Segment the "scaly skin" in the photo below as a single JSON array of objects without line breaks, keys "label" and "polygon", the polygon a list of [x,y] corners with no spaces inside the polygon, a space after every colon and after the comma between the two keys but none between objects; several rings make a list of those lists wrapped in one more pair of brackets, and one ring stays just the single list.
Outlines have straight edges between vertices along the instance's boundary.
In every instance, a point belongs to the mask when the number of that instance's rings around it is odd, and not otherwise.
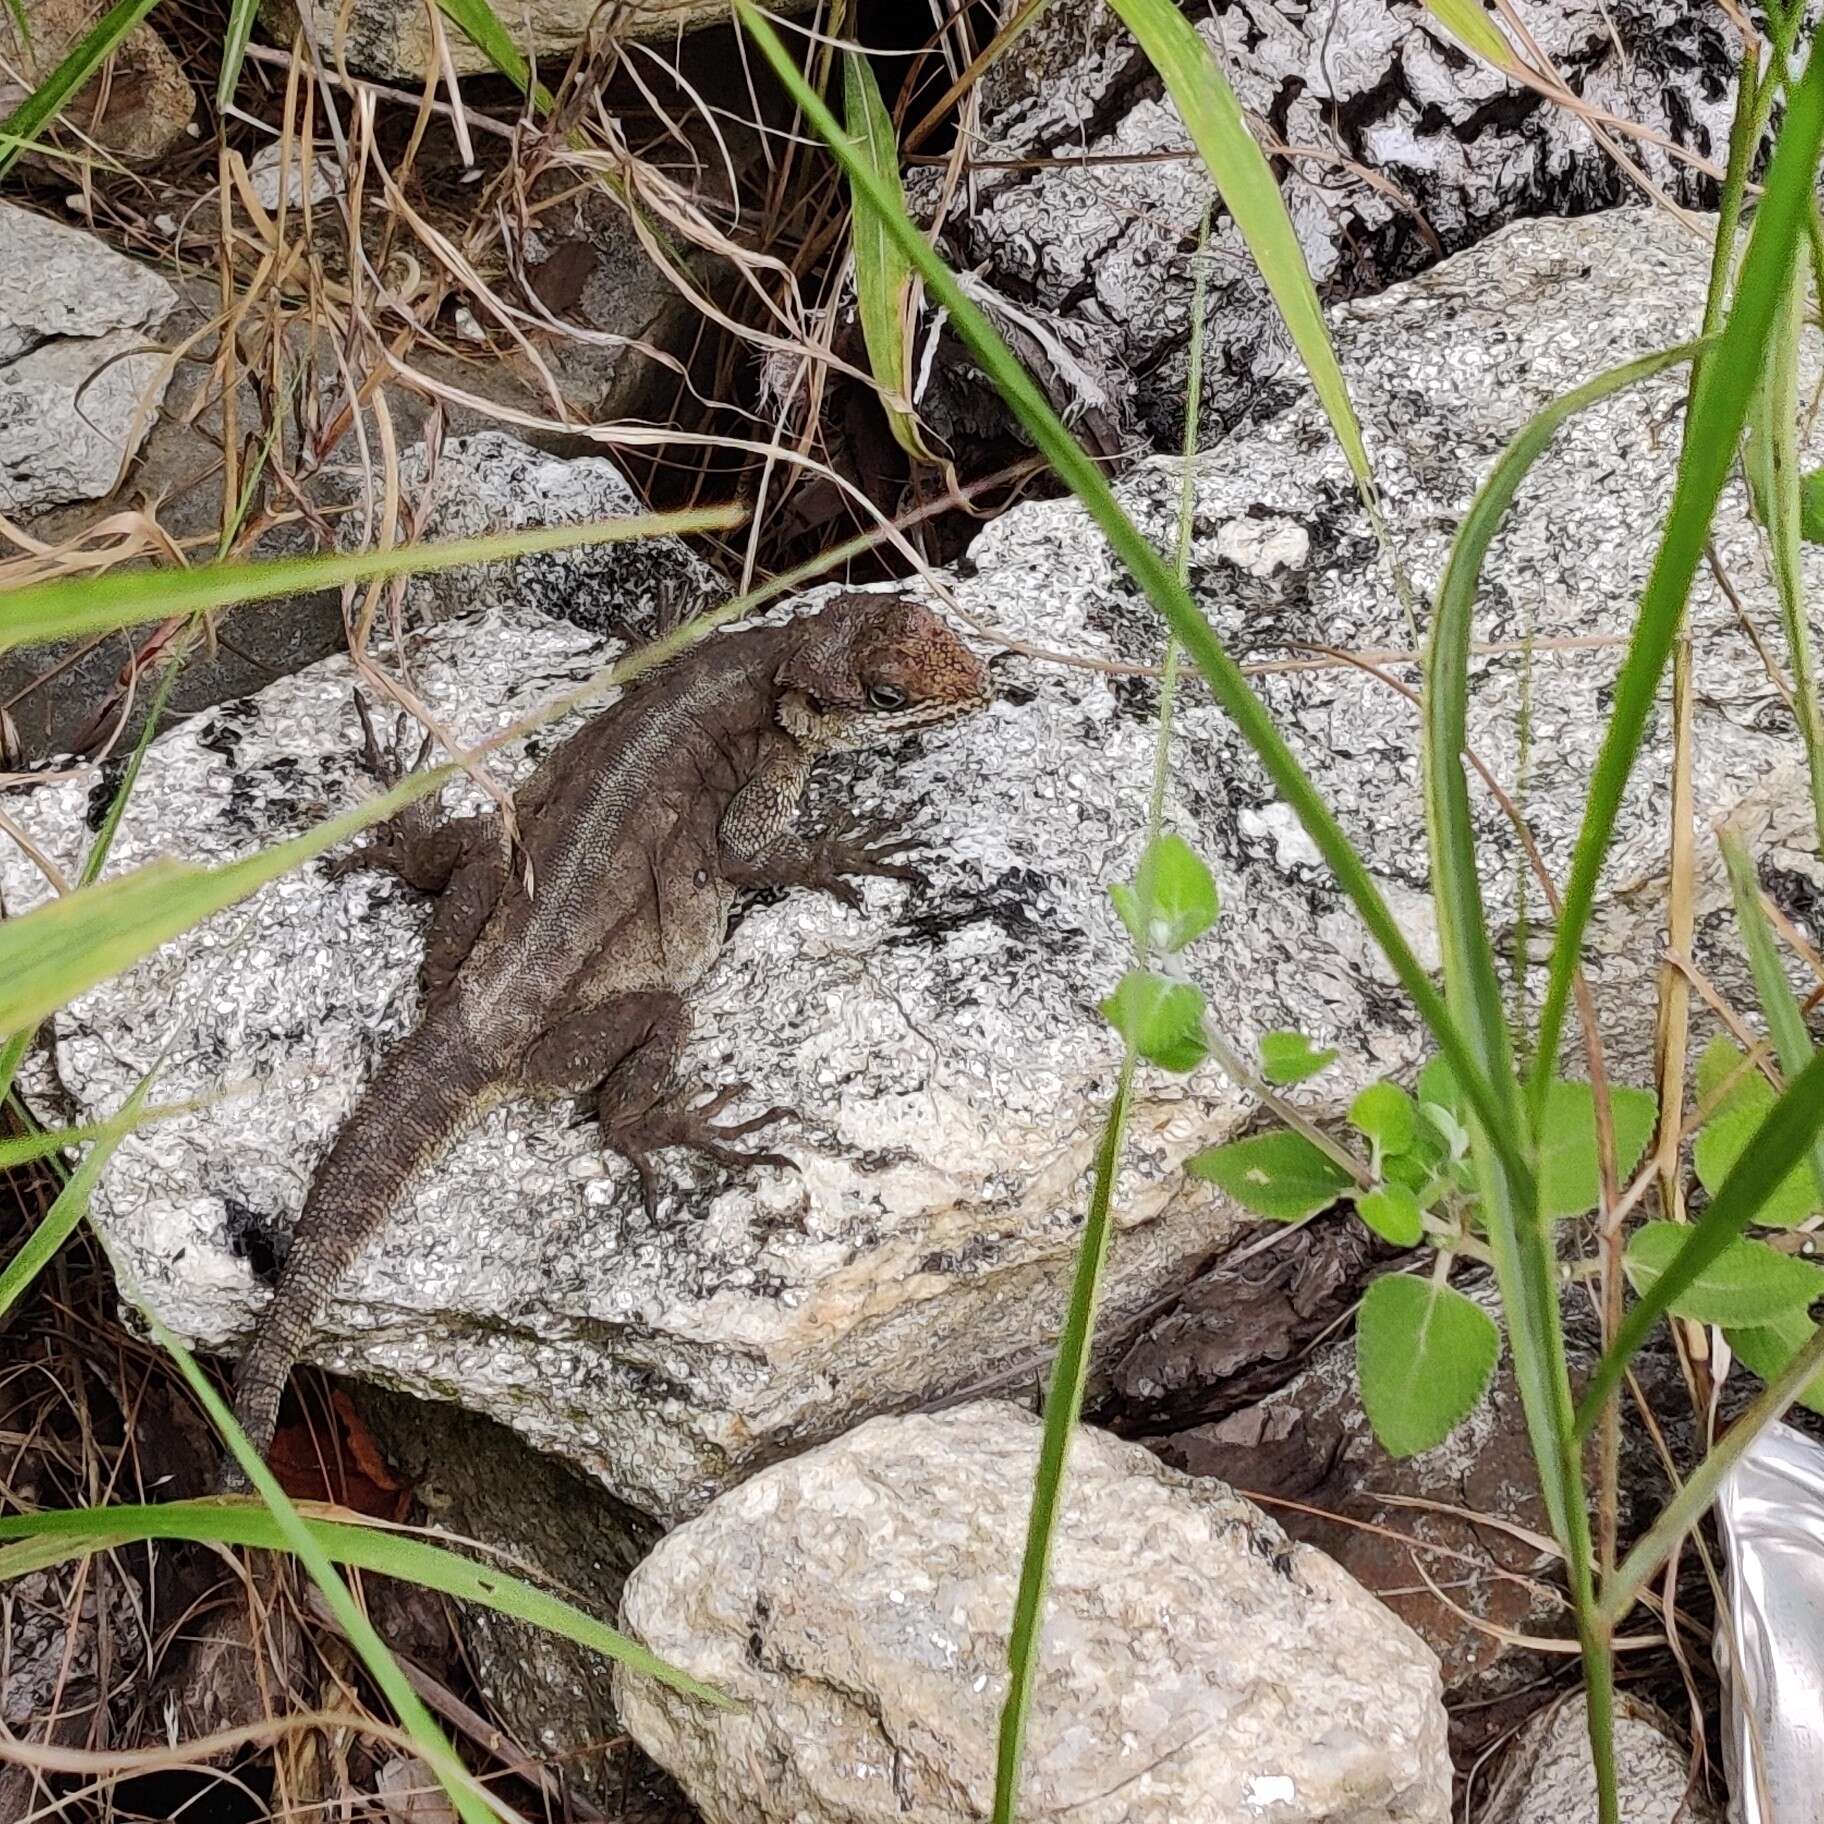
[{"label": "scaly skin", "polygon": [[805,841],[790,830],[814,758],[953,719],[987,702],[984,665],[930,610],[900,598],[852,595],[788,624],[714,638],[649,677],[554,751],[516,797],[522,865],[510,868],[496,820],[476,817],[427,829],[407,814],[338,867],[380,866],[442,897],[427,945],[422,1023],[387,1057],[316,1172],[277,1288],[236,1380],[236,1414],[259,1452],[270,1447],[282,1389],[335,1285],[416,1176],[460,1130],[502,1100],[596,1093],[605,1142],[637,1166],[649,1212],[656,1206],[651,1150],[685,1144],[731,1163],[787,1163],[732,1144],[789,1111],[719,1126],[711,1120],[742,1085],[691,1108],[662,1094],[689,1026],[685,995],[717,958],[737,890],[760,885],[815,887],[856,903],[847,875],[910,873],[889,859],[899,846]]}]

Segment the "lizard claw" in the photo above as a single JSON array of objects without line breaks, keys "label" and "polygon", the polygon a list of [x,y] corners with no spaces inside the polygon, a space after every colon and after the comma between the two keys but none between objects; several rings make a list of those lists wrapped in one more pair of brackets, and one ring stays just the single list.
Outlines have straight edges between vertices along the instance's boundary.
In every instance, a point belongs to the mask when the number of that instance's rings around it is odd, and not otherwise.
[{"label": "lizard claw", "polygon": [[852,880],[862,877],[888,878],[923,886],[928,878],[920,868],[894,858],[919,850],[924,846],[912,838],[883,841],[855,841],[833,838],[820,844],[815,852],[815,885],[855,909],[861,909],[862,899]]},{"label": "lizard claw", "polygon": [[363,736],[363,765],[384,789],[391,789],[411,773],[422,768],[432,749],[434,738],[429,730],[425,731],[416,756],[408,766],[404,761],[404,753],[412,718],[402,710],[398,716],[391,739],[383,746],[377,738],[371,713],[364,693],[357,689],[352,693]]},{"label": "lizard claw", "polygon": [[773,1150],[753,1150],[732,1144],[750,1134],[781,1121],[801,1119],[795,1110],[778,1104],[751,1118],[718,1124],[713,1118],[750,1086],[739,1083],[727,1086],[694,1107],[657,1107],[612,1123],[603,1132],[608,1147],[630,1162],[639,1174],[643,1199],[649,1220],[657,1220],[657,1182],[650,1153],[669,1146],[685,1146],[729,1167],[770,1167],[797,1170],[795,1161]]}]

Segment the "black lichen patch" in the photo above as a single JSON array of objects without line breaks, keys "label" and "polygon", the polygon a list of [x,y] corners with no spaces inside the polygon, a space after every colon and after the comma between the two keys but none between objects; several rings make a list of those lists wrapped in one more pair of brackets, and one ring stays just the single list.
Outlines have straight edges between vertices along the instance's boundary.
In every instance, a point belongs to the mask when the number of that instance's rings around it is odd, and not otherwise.
[{"label": "black lichen patch", "polygon": [[909,908],[897,927],[914,943],[936,948],[960,931],[983,922],[991,923],[1014,944],[1026,949],[1041,941],[1052,953],[1067,953],[1080,949],[1087,939],[1081,926],[1060,920],[1058,901],[1047,876],[1030,867],[1007,868],[978,886],[961,880],[928,903]]},{"label": "black lichen patch", "polygon": [[230,1195],[223,1195],[224,1229],[229,1248],[235,1256],[245,1260],[257,1279],[266,1286],[275,1284],[288,1256],[292,1238],[290,1230],[276,1225],[271,1217]]},{"label": "black lichen patch", "polygon": [[1807,932],[1816,935],[1824,927],[1824,890],[1809,876],[1796,870],[1784,869],[1763,861],[1758,870],[1763,888],[1782,913]]},{"label": "black lichen patch", "polygon": [[915,1270],[920,1273],[940,1274],[952,1278],[960,1278],[976,1270],[990,1267],[1000,1256],[1000,1247],[993,1237],[986,1234],[976,1234],[958,1248],[936,1250],[921,1258]]},{"label": "black lichen patch", "polygon": [[85,826],[91,834],[99,833],[128,769],[129,755],[116,755],[102,764],[97,777],[88,794],[85,810]]}]

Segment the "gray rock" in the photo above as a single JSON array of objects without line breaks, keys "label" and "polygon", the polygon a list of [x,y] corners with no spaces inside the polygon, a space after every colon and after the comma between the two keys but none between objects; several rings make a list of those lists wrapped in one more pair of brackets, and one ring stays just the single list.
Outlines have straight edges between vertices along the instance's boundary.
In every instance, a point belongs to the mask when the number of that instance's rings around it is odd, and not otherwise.
[{"label": "gray rock", "polygon": [[[725,1182],[680,1163],[672,1223],[650,1231],[625,1175],[561,1109],[501,1109],[455,1147],[348,1278],[317,1341],[317,1360],[490,1413],[653,1515],[685,1514],[755,1467],[887,1409],[1031,1376],[1055,1335],[1117,1047],[1093,1008],[1132,958],[1104,889],[1132,872],[1146,817],[1156,692],[1142,679],[1006,656],[993,709],[929,742],[831,769],[810,812],[890,810],[933,847],[929,892],[870,882],[866,916],[803,895],[752,908],[698,999],[690,1078],[751,1081],[754,1101],[800,1107],[799,1176]],[[160,1095],[176,1099],[255,1073],[270,1089],[178,1117],[124,1143],[94,1205],[131,1272],[179,1331],[218,1346],[245,1334],[260,1294],[228,1240],[236,1211],[282,1223],[379,1049],[411,1020],[422,909],[388,884],[292,876],[79,1001],[58,1019],[62,1071],[85,1109],[110,1110],[169,1039]],[[1704,249],[1654,213],[1522,225],[1402,289],[1333,316],[1379,468],[1390,528],[1421,589],[1432,586],[1476,480],[1531,412],[1597,368],[1688,335],[1702,308]],[[1422,952],[1432,946],[1413,711],[1384,684],[1301,644],[1396,652],[1412,643],[1395,591],[1319,409],[1306,394],[1198,462],[1191,583],[1299,751]],[[1618,653],[1586,642],[1626,632],[1672,481],[1679,380],[1670,375],[1578,417],[1538,469],[1491,558],[1478,634],[1499,643],[1531,639],[1532,734],[1522,795],[1548,866],[1565,873]],[[1365,1080],[1413,1068],[1429,1047],[1388,971],[1235,730],[1191,682],[1181,704],[1166,815],[1216,869],[1226,915],[1187,959],[1233,1045],[1291,1026],[1344,1050],[1307,1102],[1337,1113]],[[347,664],[334,660],[159,744],[116,844],[120,867],[169,851],[218,862],[306,826],[356,797]],[[1789,715],[1723,594],[1705,577],[1694,594],[1697,828],[1746,803],[1772,891],[1804,922],[1821,882]],[[1081,510],[1058,500],[1022,506],[984,529],[952,591],[963,611],[1041,648],[1144,663],[1159,656],[1158,624]],[[1256,1113],[1210,1066],[1185,1079],[1145,1081],[1118,1207],[1106,1311],[1110,1335],[1222,1246],[1236,1213],[1181,1166]],[[1629,790],[1587,964],[1617,1079],[1648,1081],[1668,786],[1663,718]],[[506,606],[413,636],[411,683],[460,738],[472,737],[584,676],[604,650],[570,625]],[[1499,777],[1516,783],[1524,655],[1510,649],[1475,659],[1470,742]],[[1257,576],[1216,553],[1223,527],[1265,513],[1307,531],[1307,561]],[[1716,523],[1716,547],[1751,617],[1778,626],[1754,530],[1732,492]],[[1492,919],[1515,921],[1516,845],[1503,815],[1479,790],[1473,798]],[[78,779],[21,804],[35,836],[65,864],[79,851],[90,784]],[[1701,880],[1699,962],[1728,992],[1744,985],[1719,873]],[[1169,549],[1180,490],[1176,463],[1152,462],[1122,484],[1129,510]],[[0,851],[0,892],[19,911],[46,890],[14,850]],[[1807,550],[1812,601],[1824,600],[1824,553]]]},{"label": "gray rock", "polygon": [[[533,608],[599,632],[647,639],[702,611],[725,593],[715,573],[681,539],[667,536],[637,542],[600,544],[533,555],[410,579],[403,592],[409,613],[431,619],[493,607]],[[433,458],[422,443],[405,452],[400,462],[401,491],[416,504],[420,536],[438,541],[487,536],[549,525],[577,524],[642,515],[646,509],[613,461],[601,456],[563,460],[502,431],[484,431],[443,443]],[[362,543],[359,514],[343,521],[350,544]]]},{"label": "gray rock", "polygon": [[[627,1575],[657,1540],[657,1528],[563,1465],[530,1450],[505,1428],[450,1405],[434,1405],[368,1388],[362,1394],[362,1412],[389,1458],[411,1485],[425,1521],[444,1533],[492,1548],[508,1562],[539,1567],[573,1600],[610,1621],[617,1615]],[[625,1757],[614,1750],[623,1733],[611,1700],[612,1661],[578,1644],[480,1605],[462,1604],[460,1625],[464,1656],[493,1713],[525,1750],[561,1763],[566,1786],[606,1802],[627,1777]]]},{"label": "gray rock", "polygon": [[[1219,8],[1187,8],[1254,121],[1299,155],[1281,161],[1285,199],[1314,279],[1328,297],[1373,290],[1524,215],[1580,214],[1637,194],[1583,119],[1463,55],[1417,0],[1236,0]],[[1060,0],[984,75],[971,175],[944,230],[955,261],[1004,294],[1087,326],[1135,379],[1138,407],[1159,446],[1180,445],[1194,245],[1201,211],[1214,193],[1178,113],[1116,15],[1097,0]],[[1526,15],[1533,39],[1589,107],[1617,115],[1720,167],[1726,152],[1738,44],[1717,14],[1692,0],[1652,0],[1616,10],[1597,0],[1574,0]],[[1210,344],[1205,369],[1206,424],[1226,426],[1285,365],[1289,347],[1244,243],[1218,204],[1210,248]],[[1613,138],[1671,197],[1690,205],[1706,194],[1700,172],[1655,144],[1620,134]],[[934,207],[938,180],[928,171],[915,176],[913,193]]]},{"label": "gray rock", "polygon": [[[65,102],[58,116],[58,127],[81,133],[55,132],[64,148],[91,145],[128,163],[143,164],[156,159],[184,141],[195,112],[196,96],[181,61],[150,22],[142,22],[126,34],[95,74]],[[24,0],[23,6],[0,7],[0,119],[5,119],[54,71],[78,41],[94,27],[107,9],[96,0]],[[68,176],[71,167],[63,160],[28,152],[25,156],[42,171]]]},{"label": "gray rock", "polygon": [[[273,142],[261,148],[247,164],[249,186],[257,200],[269,211],[277,212],[282,199],[289,208],[301,207],[307,194],[301,149]],[[331,159],[319,153],[312,159],[308,187],[309,202],[320,203],[339,193],[343,187],[340,175]]]},{"label": "gray rock", "polygon": [[0,435],[0,514],[21,515],[52,504],[106,495],[149,428],[168,381],[163,356],[147,344],[177,298],[164,278],[115,252],[89,234],[6,202],[0,204]]},{"label": "gray rock", "polygon": [[[1580,1693],[1539,1713],[1513,1745],[1478,1815],[1483,1824],[1596,1824],[1598,1810],[1593,1760],[1588,1739],[1587,1702]],[[1614,1735],[1621,1824],[1720,1824],[1722,1814],[1700,1786],[1691,1790],[1690,1753],[1678,1740],[1670,1720],[1655,1707],[1624,1695],[1618,1698]]]},{"label": "gray rock", "polygon": [[[680,1781],[709,1824],[971,1820],[989,1814],[1019,1556],[1042,1428],[1023,1410],[983,1401],[939,1415],[874,1420],[835,1443],[757,1475],[668,1536],[627,1582],[623,1624],[648,1646],[738,1700],[741,1710],[715,1710],[617,1670],[616,1705],[636,1740]],[[1093,1824],[1255,1824],[1255,1820],[1446,1820],[1451,1777],[1436,1662],[1416,1637],[1320,1553],[1288,1543],[1276,1525],[1221,1484],[1176,1476],[1136,1447],[1084,1429],[1073,1446],[1029,1725],[1021,1816]]]},{"label": "gray rock", "polygon": [[[1170,1331],[1124,1361],[1117,1380],[1126,1396],[1108,1417],[1131,1437],[1155,1400],[1170,1410],[1173,1372],[1187,1351],[1216,1370],[1201,1389],[1213,1416],[1182,1429],[1153,1426],[1144,1441],[1172,1468],[1233,1483],[1267,1504],[1293,1538],[1326,1554],[1409,1625],[1439,1658],[1459,1765],[1498,1745],[1535,1703],[1538,1689],[1565,1669],[1559,1655],[1533,1650],[1531,1641],[1562,1637],[1570,1623],[1558,1558],[1533,1542],[1551,1535],[1509,1354],[1504,1350],[1487,1396],[1444,1441],[1418,1455],[1394,1460],[1375,1440],[1361,1405],[1354,1336],[1321,1341],[1285,1383],[1253,1405],[1224,1398],[1222,1347],[1239,1352],[1265,1327],[1254,1287],[1272,1282],[1288,1237],[1248,1259],[1185,1312],[1204,1332],[1170,1347]],[[1669,1349],[1654,1345],[1635,1358],[1634,1373],[1654,1411],[1668,1415],[1658,1441],[1624,1427],[1617,1500],[1618,1545],[1625,1553],[1672,1494],[1655,1445],[1662,1441],[1684,1471],[1704,1452],[1679,1414],[1684,1382]],[[1572,1302],[1565,1313],[1565,1339],[1573,1386],[1582,1388],[1602,1349],[1589,1307]],[[1500,1306],[1488,1274],[1459,1271],[1453,1283],[1495,1315]],[[1314,1251],[1313,1230],[1335,1229],[1328,1247],[1337,1253],[1363,1226],[1341,1215],[1298,1232]],[[1319,1276],[1311,1329],[1340,1301]],[[1596,1486],[1600,1452],[1591,1440],[1584,1465],[1588,1486]],[[1158,1390],[1129,1391],[1149,1364]],[[1501,1526],[1481,1526],[1475,1515],[1498,1515]],[[1346,1319],[1332,1309],[1327,1333]]]},{"label": "gray rock", "polygon": [[[347,12],[332,0],[262,0],[261,17],[278,40],[289,43],[301,16],[327,54],[341,24],[344,51],[350,67],[366,73],[422,77],[435,63],[424,13],[408,0],[360,0]],[[541,76],[553,83],[574,48],[582,42],[599,8],[590,0],[523,0],[501,15],[518,49],[542,61]],[[616,33],[624,37],[667,40],[700,27],[726,24],[729,16],[724,0],[628,0],[615,14]],[[486,54],[454,24],[445,27],[451,62],[459,74],[490,72],[495,67]],[[783,12],[803,11],[806,0],[786,0],[771,10]]]}]

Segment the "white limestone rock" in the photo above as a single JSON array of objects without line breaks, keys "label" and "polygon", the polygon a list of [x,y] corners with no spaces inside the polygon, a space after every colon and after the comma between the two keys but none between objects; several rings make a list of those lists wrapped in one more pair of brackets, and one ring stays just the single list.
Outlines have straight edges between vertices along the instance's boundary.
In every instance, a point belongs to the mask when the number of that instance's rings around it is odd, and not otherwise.
[{"label": "white limestone rock", "polygon": [[[936,1415],[876,1419],[836,1442],[754,1476],[666,1538],[628,1579],[623,1624],[649,1648],[738,1700],[740,1710],[718,1710],[616,1669],[616,1708],[640,1745],[678,1779],[708,1824],[961,1824],[990,1814],[1009,1631],[1041,1426],[1019,1407],[988,1400]],[[1278,1526],[1219,1482],[1181,1477],[1140,1448],[1086,1428],[1075,1439],[1056,1541],[1027,1741],[1020,1816],[1076,1824],[1442,1823],[1449,1815],[1451,1774],[1437,1661],[1417,1637],[1320,1552],[1288,1542]]]},{"label": "white limestone rock", "polygon": [[[1588,1736],[1587,1702],[1581,1693],[1549,1706],[1531,1720],[1509,1750],[1479,1815],[1484,1824],[1596,1824],[1599,1817],[1594,1767]],[[1700,1785],[1692,1789],[1689,1751],[1678,1742],[1669,1719],[1655,1707],[1623,1695],[1618,1697],[1614,1736],[1621,1824],[1720,1824],[1722,1814]]]},{"label": "white limestone rock", "polygon": [[0,513],[12,516],[107,494],[148,431],[169,379],[162,354],[149,347],[151,337],[178,299],[163,277],[112,250],[87,232],[0,200]]}]

